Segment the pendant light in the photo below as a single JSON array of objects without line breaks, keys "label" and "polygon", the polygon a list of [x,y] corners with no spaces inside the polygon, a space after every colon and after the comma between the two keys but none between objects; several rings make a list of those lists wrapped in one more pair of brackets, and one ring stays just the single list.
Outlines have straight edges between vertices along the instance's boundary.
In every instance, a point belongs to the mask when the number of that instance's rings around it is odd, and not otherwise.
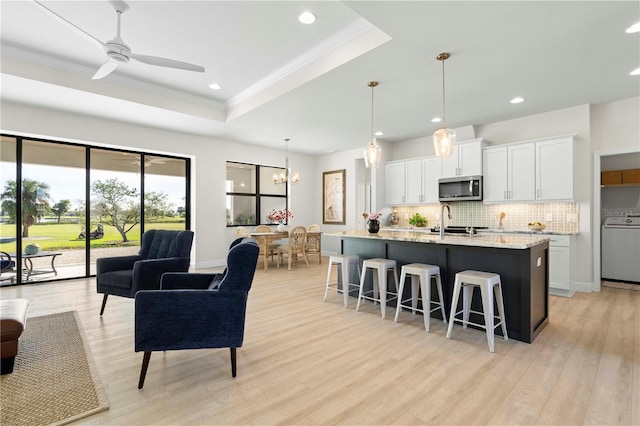
[{"label": "pendant light", "polygon": [[456,139],[456,133],[451,129],[446,128],[445,107],[445,82],[444,61],[450,57],[449,53],[445,52],[439,54],[436,58],[437,60],[442,62],[442,94],[443,114],[442,118],[443,128],[436,131],[433,135],[435,154],[442,157],[449,156],[452,154]]},{"label": "pendant light", "polygon": [[285,170],[279,174],[274,174],[272,178],[273,178],[274,184],[282,184],[289,183],[294,184],[299,181],[299,172],[295,170],[292,174],[290,167],[289,169],[288,146],[289,138],[284,139],[285,143]]},{"label": "pendant light", "polygon": [[365,148],[364,153],[365,166],[368,168],[374,168],[378,166],[381,158],[381,149],[379,145],[378,146],[374,137],[374,89],[379,83],[375,81],[368,82],[368,87],[371,87],[371,136],[369,145]]}]

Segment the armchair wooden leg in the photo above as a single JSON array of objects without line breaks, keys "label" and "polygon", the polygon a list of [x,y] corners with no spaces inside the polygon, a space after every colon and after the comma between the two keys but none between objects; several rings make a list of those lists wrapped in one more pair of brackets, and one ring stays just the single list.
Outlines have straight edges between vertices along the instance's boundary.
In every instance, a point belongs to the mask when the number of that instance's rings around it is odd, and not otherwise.
[{"label": "armchair wooden leg", "polygon": [[104,294],[102,303],[100,312],[100,316],[102,316],[105,308],[108,296],[108,294]]},{"label": "armchair wooden leg", "polygon": [[146,374],[150,359],[151,353],[150,351],[148,352],[145,351],[144,354],[142,366],[139,380],[138,389],[142,389],[143,387]]},{"label": "armchair wooden leg", "polygon": [[232,377],[236,378],[236,349],[237,348],[234,347],[230,348],[231,363],[232,373]]}]

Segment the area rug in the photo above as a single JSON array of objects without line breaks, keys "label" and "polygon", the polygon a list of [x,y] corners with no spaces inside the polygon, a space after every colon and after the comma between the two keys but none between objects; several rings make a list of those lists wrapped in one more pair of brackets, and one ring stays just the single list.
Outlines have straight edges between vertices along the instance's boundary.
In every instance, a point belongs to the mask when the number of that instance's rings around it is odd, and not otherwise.
[{"label": "area rug", "polygon": [[59,425],[69,423],[109,408],[108,402],[94,363],[89,346],[76,311],[27,318],[26,328],[19,340],[19,351],[15,361],[14,372],[0,377],[0,422],[3,426],[16,425]]}]

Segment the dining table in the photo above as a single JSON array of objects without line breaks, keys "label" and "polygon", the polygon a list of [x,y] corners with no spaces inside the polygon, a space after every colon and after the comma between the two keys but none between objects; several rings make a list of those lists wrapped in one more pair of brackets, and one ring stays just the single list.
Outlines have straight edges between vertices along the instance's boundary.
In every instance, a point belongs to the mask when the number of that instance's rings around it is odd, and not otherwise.
[{"label": "dining table", "polygon": [[[269,244],[276,240],[285,239],[289,237],[289,233],[286,229],[285,231],[259,232],[254,232],[250,233],[251,237],[258,241],[259,245],[262,247],[264,247],[262,255],[263,256],[264,272],[268,272],[268,261],[269,251],[267,248]],[[321,238],[322,232],[318,231],[319,232],[307,232],[307,237],[312,236],[318,239],[318,252],[321,253]],[[321,255],[319,255],[319,264],[321,264]]]}]

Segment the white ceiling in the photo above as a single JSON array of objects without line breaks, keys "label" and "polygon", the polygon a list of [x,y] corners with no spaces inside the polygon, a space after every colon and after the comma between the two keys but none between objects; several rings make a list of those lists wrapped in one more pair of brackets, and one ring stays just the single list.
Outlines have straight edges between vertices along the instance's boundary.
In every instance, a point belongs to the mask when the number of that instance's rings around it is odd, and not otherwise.
[{"label": "white ceiling", "polygon": [[[156,67],[131,60],[102,80],[90,80],[107,56],[99,47],[42,11],[33,1],[0,1],[1,27],[1,101],[21,102],[212,137],[217,139],[282,148],[284,138],[291,138],[289,150],[314,154],[364,147],[369,141],[371,113],[371,79],[381,82],[375,90],[375,129],[385,132],[381,139],[394,142],[431,135],[440,125],[429,121],[442,113],[442,68],[435,55],[446,50],[452,54],[446,65],[447,127],[478,125],[574,106],[640,96],[640,77],[628,73],[640,66],[640,33],[626,34],[625,29],[640,20],[640,1],[467,1],[372,1],[339,2],[335,1],[129,1],[130,9],[122,16],[122,37],[135,53],[164,57],[205,66],[203,73]],[[116,14],[107,0],[88,1],[43,1],[48,7],[105,43],[116,34]],[[296,18],[302,10],[311,10],[319,17],[314,25],[301,25]],[[523,96],[527,101],[516,106],[508,103],[513,96]],[[207,86],[217,81],[224,89],[215,92]]]}]

